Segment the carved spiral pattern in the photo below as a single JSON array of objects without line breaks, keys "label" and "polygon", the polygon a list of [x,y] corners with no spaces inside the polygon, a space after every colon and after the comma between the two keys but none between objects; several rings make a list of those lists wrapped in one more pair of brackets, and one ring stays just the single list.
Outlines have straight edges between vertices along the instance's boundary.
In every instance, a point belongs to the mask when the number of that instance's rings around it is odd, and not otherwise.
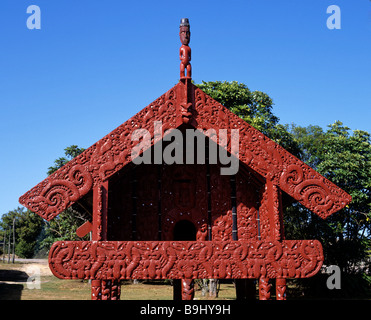
[{"label": "carved spiral pattern", "polygon": [[[283,172],[280,178],[280,185],[283,190],[290,194],[299,201],[306,204],[308,208],[323,218],[324,218],[337,211],[350,202],[350,196],[345,193],[341,189],[337,188],[336,193],[330,190],[331,184],[329,181],[317,174],[318,178],[305,179],[304,170],[304,166],[300,166],[295,164],[291,164]],[[338,197],[337,193],[338,193],[342,196]]]},{"label": "carved spiral pattern", "polygon": [[88,192],[92,186],[93,182],[90,173],[81,165],[76,165],[68,172],[68,176],[66,180],[59,179],[51,180],[43,189],[40,195],[32,197],[28,200],[27,205],[32,211],[39,214],[48,220],[54,217],[70,205]]}]

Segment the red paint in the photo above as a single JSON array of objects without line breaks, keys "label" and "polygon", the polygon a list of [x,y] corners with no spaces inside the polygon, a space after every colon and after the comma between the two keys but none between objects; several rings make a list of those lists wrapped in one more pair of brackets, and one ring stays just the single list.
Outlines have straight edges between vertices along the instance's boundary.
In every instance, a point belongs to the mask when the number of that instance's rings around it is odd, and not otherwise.
[{"label": "red paint", "polygon": [[[184,114],[180,111],[184,100],[178,99],[177,92],[187,90],[184,95],[194,97],[193,105],[195,110],[192,114],[199,130],[231,128],[239,128],[240,137],[239,154],[239,161],[265,179],[270,179],[272,183],[324,219],[346,206],[351,200],[350,196],[338,187],[237,116],[192,84],[187,86],[180,82],[123,124],[114,130],[22,196],[19,201],[23,205],[47,220],[52,219],[95,187],[131,163],[131,149],[138,143],[130,140],[134,129],[143,128],[149,131],[153,137],[154,130],[153,121],[162,121],[164,130],[180,126],[183,122],[177,126],[176,121],[178,116],[181,120]],[[229,144],[226,149],[231,152]]]},{"label": "red paint", "polygon": [[[179,34],[182,45],[180,48],[180,50],[179,54],[181,62],[180,67],[180,79],[191,79],[192,75],[191,74],[191,63],[190,65],[191,57],[191,48],[189,47],[190,37],[190,26],[188,20],[189,19],[182,19],[180,27]],[[187,74],[185,76],[185,70]]]},{"label": "red paint", "polygon": [[49,254],[49,264],[52,271],[55,276],[62,279],[85,279],[114,280],[137,279],[254,279],[263,277],[267,279],[305,278],[313,276],[322,267],[323,255],[322,247],[319,241],[315,240],[254,241],[241,241],[91,241],[60,241],[53,244]]},{"label": "red paint", "polygon": [[76,230],[76,234],[81,238],[85,236],[90,232],[92,231],[93,225],[88,221],[87,221],[77,229]]}]

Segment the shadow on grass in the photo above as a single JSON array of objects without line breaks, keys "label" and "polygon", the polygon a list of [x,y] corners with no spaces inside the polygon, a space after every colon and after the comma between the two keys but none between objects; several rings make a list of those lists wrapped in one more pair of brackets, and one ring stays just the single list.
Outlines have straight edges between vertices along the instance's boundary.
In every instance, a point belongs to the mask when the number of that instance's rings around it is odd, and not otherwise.
[{"label": "shadow on grass", "polygon": [[[0,283],[0,300],[20,300],[24,286],[21,282],[26,282],[29,276],[25,272],[17,270],[0,270],[0,281],[8,282],[12,282],[14,283]],[[19,284],[14,282],[20,282]]]}]

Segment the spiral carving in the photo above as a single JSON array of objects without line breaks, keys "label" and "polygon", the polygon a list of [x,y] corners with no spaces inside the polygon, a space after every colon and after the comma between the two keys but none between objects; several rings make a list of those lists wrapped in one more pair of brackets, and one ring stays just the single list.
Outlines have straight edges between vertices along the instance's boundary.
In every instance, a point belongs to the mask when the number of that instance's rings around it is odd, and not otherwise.
[{"label": "spiral carving", "polygon": [[[304,165],[291,164],[283,171],[280,177],[280,185],[281,189],[288,193],[312,211],[319,215],[320,217],[325,218],[342,208],[351,200],[350,196],[314,171],[308,167],[306,168],[309,174],[305,174]],[[316,176],[319,178],[312,178],[312,176]],[[305,176],[310,174],[310,178]],[[333,185],[333,190],[329,189]]]},{"label": "spiral carving", "polygon": [[58,179],[52,180],[44,187],[39,195],[28,200],[27,207],[47,220],[50,220],[84,195],[89,191],[93,183],[90,173],[81,165],[74,165],[68,173],[68,177],[66,180]]}]

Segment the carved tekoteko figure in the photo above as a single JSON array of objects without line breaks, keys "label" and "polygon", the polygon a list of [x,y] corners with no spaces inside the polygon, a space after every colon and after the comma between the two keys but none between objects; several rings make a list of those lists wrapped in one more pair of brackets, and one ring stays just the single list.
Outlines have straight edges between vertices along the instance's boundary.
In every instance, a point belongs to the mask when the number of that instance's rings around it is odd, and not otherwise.
[{"label": "carved tekoteko figure", "polygon": [[[182,45],[180,49],[180,58],[181,62],[180,67],[180,78],[183,79],[187,78],[191,79],[191,63],[190,65],[191,57],[191,49],[188,45],[190,41],[190,28],[189,21],[187,18],[183,18],[182,20],[181,18],[180,29],[179,34]],[[185,75],[185,70],[187,71],[187,75]]]}]

